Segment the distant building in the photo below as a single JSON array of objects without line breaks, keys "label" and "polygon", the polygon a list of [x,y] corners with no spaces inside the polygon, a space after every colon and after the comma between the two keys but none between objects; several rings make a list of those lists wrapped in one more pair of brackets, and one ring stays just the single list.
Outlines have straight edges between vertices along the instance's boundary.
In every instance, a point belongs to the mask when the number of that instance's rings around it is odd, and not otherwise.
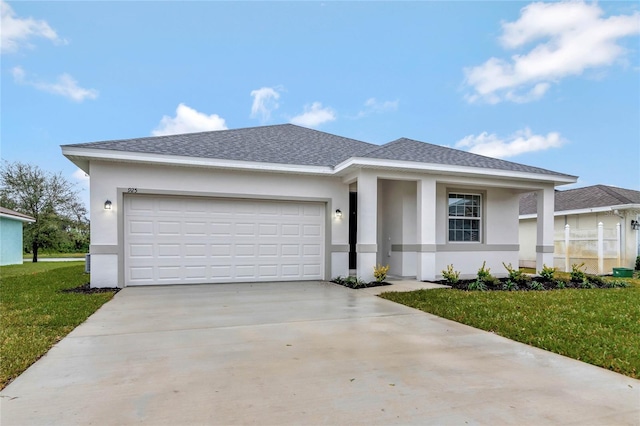
[{"label": "distant building", "polygon": [[0,265],[22,264],[23,260],[23,224],[35,222],[35,219],[27,215],[22,214],[0,206]]}]

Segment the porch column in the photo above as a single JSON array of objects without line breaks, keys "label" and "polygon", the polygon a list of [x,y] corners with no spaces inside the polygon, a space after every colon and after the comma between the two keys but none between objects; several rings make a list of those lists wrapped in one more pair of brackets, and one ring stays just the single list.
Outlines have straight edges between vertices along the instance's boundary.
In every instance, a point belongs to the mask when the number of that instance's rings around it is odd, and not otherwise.
[{"label": "porch column", "polygon": [[537,191],[537,228],[536,263],[536,270],[539,271],[546,265],[552,268],[554,263],[554,208],[555,194],[554,187],[550,186],[541,190]]},{"label": "porch column", "polygon": [[357,257],[357,277],[368,282],[374,280],[373,272],[376,265],[377,257],[377,194],[378,188],[377,175],[362,169],[358,177],[357,207],[357,243],[356,247]]},{"label": "porch column", "polygon": [[417,181],[417,246],[418,250],[417,257],[417,280],[427,280],[432,281],[436,279],[436,180],[432,178],[424,178]]}]

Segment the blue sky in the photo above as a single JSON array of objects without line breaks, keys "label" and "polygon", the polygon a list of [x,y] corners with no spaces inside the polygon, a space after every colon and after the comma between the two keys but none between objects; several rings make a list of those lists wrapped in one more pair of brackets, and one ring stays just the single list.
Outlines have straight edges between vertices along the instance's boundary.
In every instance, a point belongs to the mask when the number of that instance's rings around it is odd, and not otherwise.
[{"label": "blue sky", "polygon": [[347,137],[382,144],[404,136],[580,176],[578,186],[605,184],[640,190],[640,5],[636,2],[565,3],[483,2],[2,2],[1,105],[1,151],[3,160],[31,162],[51,171],[59,172],[86,188],[86,179],[59,151],[63,144],[208,130],[229,129],[290,122]]}]

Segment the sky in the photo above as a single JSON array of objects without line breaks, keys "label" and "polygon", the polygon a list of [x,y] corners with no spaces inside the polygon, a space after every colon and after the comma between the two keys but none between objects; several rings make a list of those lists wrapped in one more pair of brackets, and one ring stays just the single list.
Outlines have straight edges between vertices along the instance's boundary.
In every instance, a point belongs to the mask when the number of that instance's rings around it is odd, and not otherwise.
[{"label": "sky", "polygon": [[640,2],[575,2],[459,1],[423,2],[55,2],[1,1],[0,48],[0,144],[2,160],[27,162],[75,181],[88,201],[88,177],[61,154],[60,145],[107,140],[290,123],[380,145],[404,137],[579,176],[578,183],[564,188],[602,184],[640,190]]}]

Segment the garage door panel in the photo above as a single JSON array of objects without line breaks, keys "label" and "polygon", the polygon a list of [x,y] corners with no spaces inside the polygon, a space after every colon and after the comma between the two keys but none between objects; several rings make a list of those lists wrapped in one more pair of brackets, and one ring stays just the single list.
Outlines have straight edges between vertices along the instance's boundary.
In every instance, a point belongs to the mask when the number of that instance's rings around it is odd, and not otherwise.
[{"label": "garage door panel", "polygon": [[125,285],[170,284],[205,282],[242,282],[309,279],[322,279],[324,268],[324,205],[319,203],[283,202],[277,201],[214,199],[181,197],[126,195],[125,200]]}]

